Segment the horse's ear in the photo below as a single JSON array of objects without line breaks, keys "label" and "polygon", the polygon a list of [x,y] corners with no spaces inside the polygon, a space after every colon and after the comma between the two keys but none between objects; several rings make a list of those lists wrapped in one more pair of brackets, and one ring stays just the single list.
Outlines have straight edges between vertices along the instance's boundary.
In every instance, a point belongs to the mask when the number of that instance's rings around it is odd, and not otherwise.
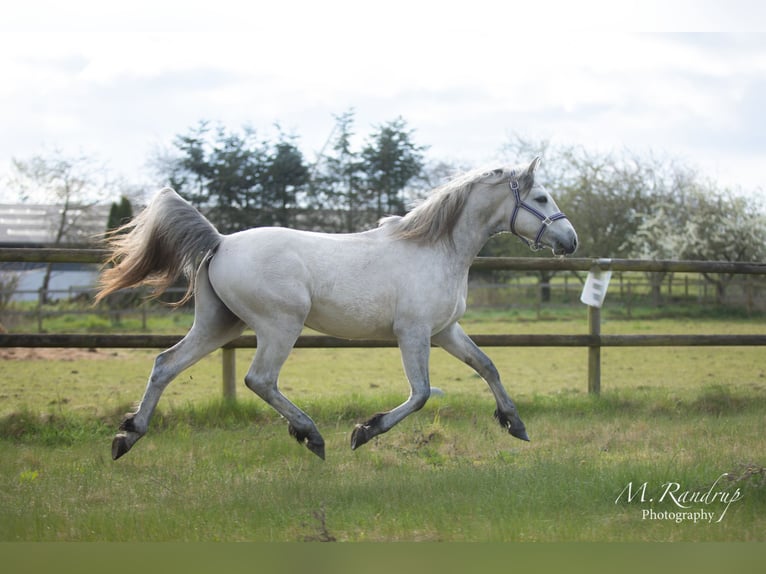
[{"label": "horse's ear", "polygon": [[525,192],[530,190],[534,184],[535,173],[541,160],[540,156],[536,156],[529,165],[524,171],[519,179],[520,179],[521,188]]}]

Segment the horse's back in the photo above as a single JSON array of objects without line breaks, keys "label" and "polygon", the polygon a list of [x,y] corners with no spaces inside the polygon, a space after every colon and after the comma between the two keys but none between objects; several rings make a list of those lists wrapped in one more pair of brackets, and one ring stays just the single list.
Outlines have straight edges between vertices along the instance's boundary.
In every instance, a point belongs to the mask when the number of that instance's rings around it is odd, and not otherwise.
[{"label": "horse's back", "polygon": [[378,230],[353,234],[330,234],[275,227],[262,227],[239,232],[225,237],[217,250],[216,259],[220,261],[219,267],[234,268],[238,275],[249,274],[280,276],[286,274],[298,281],[303,272],[311,275],[324,274],[331,271],[337,273],[348,272],[356,275],[358,267],[364,267],[372,259],[379,260],[390,244]]},{"label": "horse's back", "polygon": [[396,258],[391,252],[391,246],[375,233],[345,234],[328,234],[299,231],[283,228],[257,228],[225,237],[210,264],[210,281],[218,295],[231,310],[246,321],[255,322],[258,316],[281,314],[299,317],[309,326],[323,332],[350,338],[392,336],[392,318],[398,294],[401,290],[401,279],[393,268]]}]

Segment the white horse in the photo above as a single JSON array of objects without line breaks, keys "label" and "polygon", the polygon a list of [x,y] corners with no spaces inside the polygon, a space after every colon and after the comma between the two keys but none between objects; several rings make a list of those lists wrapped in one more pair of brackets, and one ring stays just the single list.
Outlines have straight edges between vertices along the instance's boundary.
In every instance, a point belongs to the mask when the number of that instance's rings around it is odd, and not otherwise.
[{"label": "white horse", "polygon": [[147,432],[149,421],[164,389],[180,372],[250,328],[257,334],[256,355],[244,379],[247,386],[288,420],[290,434],[323,459],[325,444],[313,420],[278,391],[278,375],[304,326],[340,338],[396,339],[412,392],[404,403],[355,426],[351,436],[351,449],[355,449],[423,407],[430,395],[429,354],[432,342],[472,367],[488,384],[497,402],[496,419],[515,437],[529,441],[525,428],[490,359],[474,344],[457,322],[465,311],[469,265],[490,236],[510,230],[534,249],[547,246],[557,255],[572,254],[577,248],[577,235],[548,192],[534,179],[539,157],[527,166],[470,172],[435,190],[426,200],[403,217],[385,217],[377,228],[360,233],[326,234],[279,228],[257,228],[222,236],[197,210],[170,189],[162,189],[143,212],[110,239],[112,267],[104,269],[96,301],[119,289],[145,283],[153,284],[157,296],[183,272],[190,280],[185,299],[195,297],[195,321],[182,341],[157,356],[139,407],[122,422],[111,446],[114,460],[123,455]]}]

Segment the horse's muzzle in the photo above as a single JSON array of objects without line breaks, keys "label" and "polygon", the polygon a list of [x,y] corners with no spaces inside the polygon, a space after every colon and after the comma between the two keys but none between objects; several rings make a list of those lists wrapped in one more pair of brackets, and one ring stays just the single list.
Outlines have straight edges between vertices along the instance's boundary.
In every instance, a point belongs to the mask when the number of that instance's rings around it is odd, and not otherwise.
[{"label": "horse's muzzle", "polygon": [[557,238],[554,240],[552,248],[554,255],[570,255],[576,252],[578,245],[578,239],[576,234],[573,230],[564,241]]}]

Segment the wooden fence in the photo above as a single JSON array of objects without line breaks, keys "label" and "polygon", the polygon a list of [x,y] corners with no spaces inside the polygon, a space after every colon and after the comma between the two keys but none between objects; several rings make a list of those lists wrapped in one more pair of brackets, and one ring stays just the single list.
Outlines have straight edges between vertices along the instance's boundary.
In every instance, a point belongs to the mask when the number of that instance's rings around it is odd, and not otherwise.
[{"label": "wooden fence", "polygon": [[[766,334],[704,335],[602,335],[600,308],[588,306],[588,332],[580,335],[539,334],[535,335],[490,335],[476,334],[470,336],[481,347],[588,347],[588,392],[596,394],[600,393],[601,381],[601,347],[699,346],[766,346]],[[713,261],[690,261],[569,258],[526,258],[480,257],[471,266],[475,270],[554,271],[588,271],[596,269],[606,271],[679,272],[766,275],[766,263],[748,263]],[[180,341],[179,335],[75,334],[0,334],[0,347],[159,348],[167,348]],[[0,249],[0,262],[49,262],[98,263],[104,260],[106,251],[93,249],[17,249]],[[349,340],[319,335],[305,335],[298,338],[296,348],[369,348],[396,347],[396,341],[378,340]],[[256,335],[243,335],[223,347],[223,396],[234,398],[236,385],[235,364],[235,348],[255,348],[257,344]]]}]

